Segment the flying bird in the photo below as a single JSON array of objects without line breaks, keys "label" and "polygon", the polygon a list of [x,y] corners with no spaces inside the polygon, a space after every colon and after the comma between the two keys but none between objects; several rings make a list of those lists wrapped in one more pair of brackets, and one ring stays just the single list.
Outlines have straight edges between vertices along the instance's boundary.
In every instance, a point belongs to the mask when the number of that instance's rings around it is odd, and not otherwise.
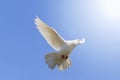
[{"label": "flying bird", "polygon": [[35,23],[37,28],[41,34],[51,47],[55,49],[55,52],[51,52],[46,55],[45,56],[46,64],[48,64],[48,67],[52,69],[53,69],[57,66],[59,70],[65,70],[70,67],[72,63],[70,58],[69,57],[70,54],[75,47],[81,44],[85,43],[85,39],[84,38],[80,40],[81,39],[73,40],[65,40],[57,33],[55,29],[52,28],[46,24],[41,20],[40,21],[39,17],[36,17],[35,19]]}]

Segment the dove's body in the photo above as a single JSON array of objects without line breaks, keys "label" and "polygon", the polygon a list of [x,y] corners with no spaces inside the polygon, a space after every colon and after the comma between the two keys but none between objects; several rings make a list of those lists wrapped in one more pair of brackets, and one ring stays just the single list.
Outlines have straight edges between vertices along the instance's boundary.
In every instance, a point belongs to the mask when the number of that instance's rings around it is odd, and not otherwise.
[{"label": "dove's body", "polygon": [[57,51],[55,52],[50,53],[45,56],[46,62],[49,66],[49,68],[54,69],[55,65],[56,67],[57,65],[59,70],[64,70],[68,68],[72,64],[70,58],[69,60],[69,56],[73,49],[73,47],[74,49],[77,45],[82,44],[86,41],[84,39],[82,40],[73,40],[69,41],[65,40],[52,28],[51,28],[43,22],[37,17],[35,20],[35,22],[37,26],[38,29],[43,36],[51,46],[52,47]]}]

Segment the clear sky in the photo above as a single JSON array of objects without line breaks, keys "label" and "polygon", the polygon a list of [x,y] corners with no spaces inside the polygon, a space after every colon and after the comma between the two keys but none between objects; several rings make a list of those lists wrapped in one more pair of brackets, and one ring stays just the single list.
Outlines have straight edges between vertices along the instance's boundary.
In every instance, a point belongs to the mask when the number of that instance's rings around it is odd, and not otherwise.
[{"label": "clear sky", "polygon": [[[0,80],[120,80],[120,4],[120,0],[1,0],[0,3]],[[79,46],[74,49],[70,57],[72,61],[72,66],[68,69],[64,71],[60,71],[56,68],[53,70],[49,69],[45,63],[44,56],[49,52],[53,52],[54,50],[47,43],[43,38],[35,27],[34,20],[36,15],[38,16],[46,23],[50,26],[56,29],[59,34],[65,39],[68,40],[85,38],[87,42],[83,45]]]}]

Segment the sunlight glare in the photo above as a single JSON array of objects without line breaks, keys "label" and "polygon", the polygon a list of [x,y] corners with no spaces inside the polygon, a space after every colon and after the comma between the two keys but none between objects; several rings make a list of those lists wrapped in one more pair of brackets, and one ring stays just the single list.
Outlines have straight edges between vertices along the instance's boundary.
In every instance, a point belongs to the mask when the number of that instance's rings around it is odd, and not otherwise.
[{"label": "sunlight glare", "polygon": [[108,15],[112,17],[120,17],[120,0],[103,0],[103,7],[105,10],[105,11],[107,14]]}]

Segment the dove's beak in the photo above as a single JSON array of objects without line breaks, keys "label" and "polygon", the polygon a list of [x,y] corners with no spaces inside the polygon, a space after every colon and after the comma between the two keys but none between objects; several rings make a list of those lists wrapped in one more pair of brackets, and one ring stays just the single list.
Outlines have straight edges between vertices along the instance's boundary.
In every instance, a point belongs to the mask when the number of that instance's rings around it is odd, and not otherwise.
[{"label": "dove's beak", "polygon": [[81,44],[85,43],[85,38],[81,39],[83,40],[79,40],[79,44]]}]

